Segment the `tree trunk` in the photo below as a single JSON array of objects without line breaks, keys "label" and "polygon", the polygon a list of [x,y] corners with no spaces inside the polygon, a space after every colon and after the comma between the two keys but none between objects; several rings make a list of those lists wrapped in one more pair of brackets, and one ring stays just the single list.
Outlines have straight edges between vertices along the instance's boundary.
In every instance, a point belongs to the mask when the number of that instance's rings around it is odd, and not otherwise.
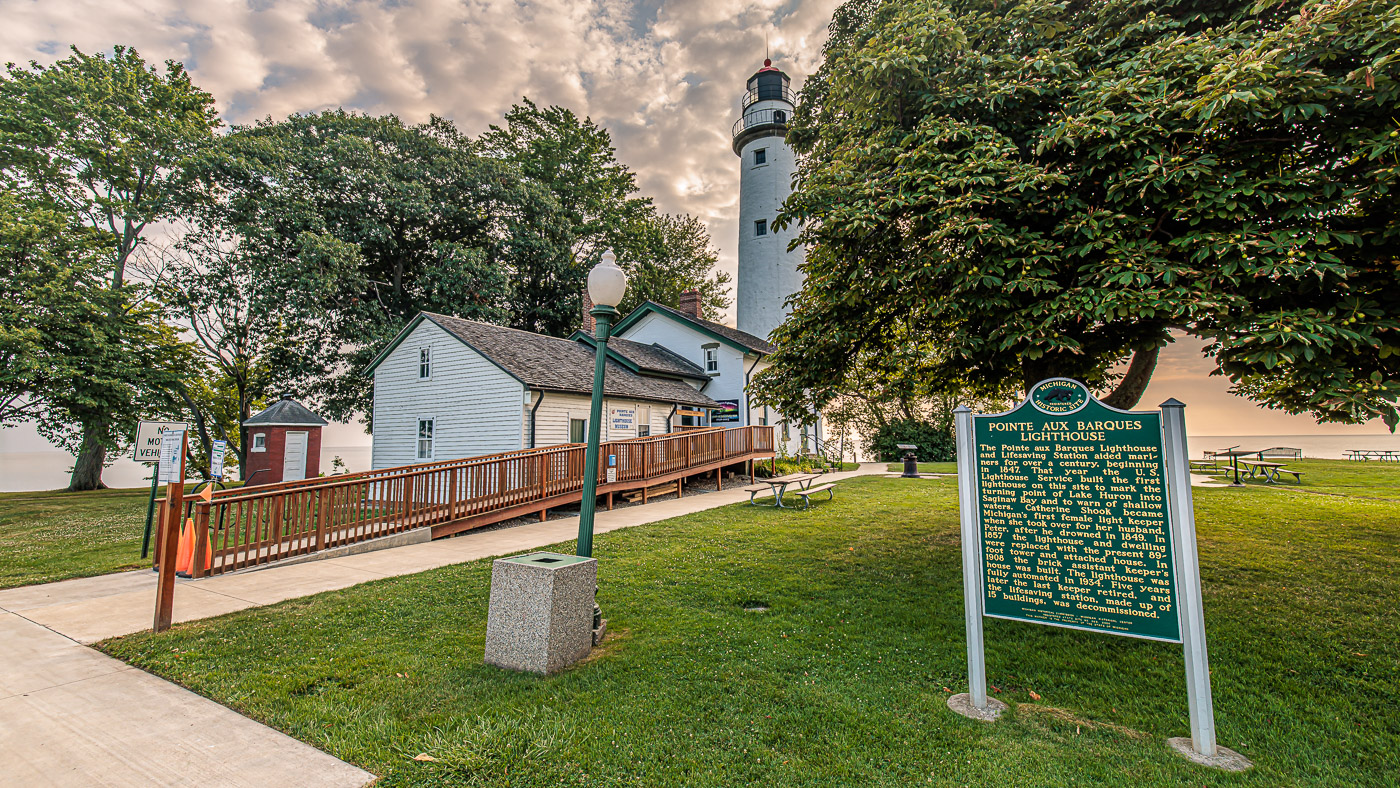
[{"label": "tree trunk", "polygon": [[1136,406],[1143,395],[1154,372],[1160,355],[1160,347],[1155,347],[1148,350],[1139,350],[1134,353],[1127,372],[1113,392],[1101,400],[1105,404],[1119,409],[1128,410]]},{"label": "tree trunk", "polygon": [[85,491],[106,489],[106,485],[102,482],[101,477],[105,462],[105,448],[102,443],[96,436],[97,430],[96,426],[84,424],[83,429],[83,439],[70,476],[70,484],[66,491]]}]

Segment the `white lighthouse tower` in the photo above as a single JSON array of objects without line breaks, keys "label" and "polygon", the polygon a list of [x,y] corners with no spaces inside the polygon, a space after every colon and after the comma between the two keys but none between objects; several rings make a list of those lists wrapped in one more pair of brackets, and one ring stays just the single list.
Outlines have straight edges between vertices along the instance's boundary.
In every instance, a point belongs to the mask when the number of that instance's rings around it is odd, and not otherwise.
[{"label": "white lighthouse tower", "polygon": [[789,193],[796,166],[794,155],[784,138],[795,107],[788,76],[765,59],[763,68],[749,78],[741,103],[742,117],[733,125],[733,150],[741,159],[741,175],[737,299],[737,328],[765,339],[788,316],[785,300],[800,289],[804,279],[797,266],[805,259],[803,251],[787,251],[796,229],[775,230],[772,224]]}]

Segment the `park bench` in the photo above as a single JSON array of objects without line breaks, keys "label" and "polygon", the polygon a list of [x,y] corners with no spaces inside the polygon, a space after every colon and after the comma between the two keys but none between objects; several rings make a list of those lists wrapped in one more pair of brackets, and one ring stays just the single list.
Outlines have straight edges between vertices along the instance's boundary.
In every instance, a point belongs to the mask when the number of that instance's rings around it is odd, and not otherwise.
[{"label": "park bench", "polygon": [[1215,472],[1220,469],[1216,461],[1212,459],[1205,459],[1203,460],[1190,460],[1189,463],[1190,470],[1199,471]]},{"label": "park bench", "polygon": [[827,492],[829,501],[834,498],[834,482],[822,485],[801,489],[791,490],[787,493],[799,496],[803,499],[803,510],[810,509],[812,495],[821,492]]}]

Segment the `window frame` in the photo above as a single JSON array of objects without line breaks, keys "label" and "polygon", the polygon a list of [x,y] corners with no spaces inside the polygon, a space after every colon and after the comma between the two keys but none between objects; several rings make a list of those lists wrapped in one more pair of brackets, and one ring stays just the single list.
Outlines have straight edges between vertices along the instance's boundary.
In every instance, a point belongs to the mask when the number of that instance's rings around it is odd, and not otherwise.
[{"label": "window frame", "polygon": [[768,224],[766,219],[759,219],[754,221],[754,237],[766,237],[768,234]]},{"label": "window frame", "polygon": [[260,432],[254,433],[251,437],[251,446],[250,448],[252,452],[267,452],[266,441],[267,433]]},{"label": "window frame", "polygon": [[[569,421],[569,443],[584,443],[587,439],[587,420],[570,416]],[[574,440],[575,428],[576,423],[578,426],[578,430],[580,437],[578,440]]]},{"label": "window frame", "polygon": [[[431,461],[435,459],[436,417],[418,417],[415,433],[415,458],[420,461]],[[428,425],[427,435],[428,453],[424,456],[423,447],[425,439],[423,435],[424,424]]]},{"label": "window frame", "polygon": [[705,372],[712,375],[719,374],[718,346],[707,346],[702,348],[704,362],[703,367]]},{"label": "window frame", "polygon": [[432,346],[419,347],[418,380],[431,380],[433,372]]},{"label": "window frame", "polygon": [[762,166],[767,164],[766,155],[766,147],[764,148],[760,148],[753,151],[753,166]]}]

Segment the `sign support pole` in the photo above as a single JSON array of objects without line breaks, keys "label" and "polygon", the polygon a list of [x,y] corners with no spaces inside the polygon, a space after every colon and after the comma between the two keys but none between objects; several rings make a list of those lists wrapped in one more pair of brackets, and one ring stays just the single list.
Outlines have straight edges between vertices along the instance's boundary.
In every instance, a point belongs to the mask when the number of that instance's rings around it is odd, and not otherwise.
[{"label": "sign support pole", "polygon": [[1163,419],[1169,509],[1174,532],[1173,539],[1178,577],[1178,611],[1185,662],[1192,744],[1196,753],[1209,757],[1217,756],[1216,737],[1205,631],[1194,516],[1191,494],[1183,403],[1173,398],[1161,404]]},{"label": "sign support pole", "polygon": [[972,411],[965,405],[954,410],[960,507],[964,599],[969,693],[971,705],[980,712],[988,712],[983,629],[982,564],[980,555],[979,512],[976,484],[976,444],[974,439]]},{"label": "sign support pole", "polygon": [[188,429],[182,432],[178,463],[174,465],[178,469],[177,478],[167,483],[167,504],[161,526],[159,538],[161,551],[153,628],[153,632],[161,632],[170,628],[173,617],[173,597],[175,584],[177,556],[184,509],[183,501],[185,470],[185,458],[188,448]]},{"label": "sign support pole", "polygon": [[159,477],[159,463],[149,466],[152,471],[152,480],[143,536],[141,558],[146,559],[149,555],[149,551],[155,507],[155,503]]}]

